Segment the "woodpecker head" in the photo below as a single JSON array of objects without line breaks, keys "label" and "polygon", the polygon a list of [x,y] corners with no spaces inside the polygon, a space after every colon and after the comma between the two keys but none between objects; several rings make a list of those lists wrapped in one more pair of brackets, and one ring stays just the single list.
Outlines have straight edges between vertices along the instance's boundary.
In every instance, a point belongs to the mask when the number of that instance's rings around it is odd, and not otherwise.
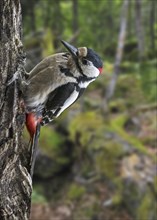
[{"label": "woodpecker head", "polygon": [[64,46],[65,46],[72,56],[72,58],[74,62],[76,67],[80,74],[84,77],[91,78],[95,78],[101,73],[102,73],[103,64],[101,59],[97,53],[91,49],[86,47],[75,48],[75,47],[64,41],[61,41]]}]

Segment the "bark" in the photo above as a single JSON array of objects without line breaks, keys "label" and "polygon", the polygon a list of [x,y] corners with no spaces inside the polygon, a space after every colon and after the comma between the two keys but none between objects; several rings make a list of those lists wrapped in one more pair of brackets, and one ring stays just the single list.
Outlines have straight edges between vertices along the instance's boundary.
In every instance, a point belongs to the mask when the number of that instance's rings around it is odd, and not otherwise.
[{"label": "bark", "polygon": [[144,28],[142,20],[142,10],[141,12],[142,6],[142,0],[136,0],[135,3],[135,11],[136,17],[135,15],[136,19],[135,17],[136,21],[136,33],[138,41],[138,47],[139,55],[139,59],[140,61],[144,60],[145,56],[145,50],[144,35]]},{"label": "bark", "polygon": [[105,99],[105,100],[102,107],[104,111],[107,107],[107,102],[110,100],[113,95],[115,90],[116,84],[120,70],[120,65],[122,60],[124,47],[126,35],[127,24],[128,16],[128,12],[129,4],[130,0],[124,0],[124,3],[123,3],[121,16],[120,29],[118,41],[117,51],[116,54],[114,68],[114,72],[110,82],[106,90]]},{"label": "bark", "polygon": [[12,220],[16,219],[20,220],[24,220],[29,218],[31,200],[32,182],[29,172],[30,168],[30,156],[27,149],[22,143],[22,134],[25,118],[24,110],[20,105],[20,92],[16,81],[7,86],[8,80],[12,78],[15,73],[22,73],[23,69],[23,52],[21,38],[21,9],[20,0],[0,0],[0,13],[1,17],[0,22],[0,220]]}]

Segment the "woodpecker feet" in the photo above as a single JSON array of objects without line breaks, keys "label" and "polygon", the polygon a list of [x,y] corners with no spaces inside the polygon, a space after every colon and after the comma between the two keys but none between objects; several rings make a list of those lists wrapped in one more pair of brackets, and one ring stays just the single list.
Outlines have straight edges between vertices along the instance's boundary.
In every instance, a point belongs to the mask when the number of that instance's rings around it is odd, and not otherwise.
[{"label": "woodpecker feet", "polygon": [[7,86],[8,86],[13,83],[13,82],[19,78],[19,73],[20,72],[16,71],[11,79],[8,81]]},{"label": "woodpecker feet", "polygon": [[18,80],[19,83],[22,84],[20,83],[25,84],[23,83],[27,84],[25,80],[27,79],[29,75],[25,70],[24,68],[21,74],[21,70],[18,69],[14,74],[12,78],[7,82],[7,86],[8,86],[14,82],[14,81]]}]

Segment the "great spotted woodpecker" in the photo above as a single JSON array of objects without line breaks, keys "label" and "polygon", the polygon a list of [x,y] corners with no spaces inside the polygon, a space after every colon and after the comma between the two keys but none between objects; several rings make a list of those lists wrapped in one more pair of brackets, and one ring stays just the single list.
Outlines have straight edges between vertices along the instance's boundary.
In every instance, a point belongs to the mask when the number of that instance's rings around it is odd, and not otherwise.
[{"label": "great spotted woodpecker", "polygon": [[92,49],[85,47],[76,48],[65,41],[61,41],[62,43],[69,52],[58,53],[54,55],[47,57],[36,66],[34,68],[29,74],[28,78],[24,84],[24,100],[26,111],[26,125],[32,139],[33,139],[37,131],[37,126],[40,127],[39,125],[44,125],[50,122],[54,119],[58,117],[62,112],[76,101],[80,97],[87,86],[97,78],[102,71],[103,64],[99,56]]}]

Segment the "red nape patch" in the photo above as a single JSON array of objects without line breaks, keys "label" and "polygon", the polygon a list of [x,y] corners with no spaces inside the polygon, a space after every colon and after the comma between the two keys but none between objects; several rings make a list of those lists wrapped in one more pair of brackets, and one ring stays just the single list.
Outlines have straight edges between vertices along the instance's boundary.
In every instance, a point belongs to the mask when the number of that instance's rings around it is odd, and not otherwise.
[{"label": "red nape patch", "polygon": [[26,126],[29,133],[32,138],[34,134],[35,134],[36,130],[37,123],[40,123],[42,119],[41,117],[39,118],[36,117],[35,113],[28,113],[30,114],[26,114]]},{"label": "red nape patch", "polygon": [[104,68],[98,68],[101,75],[103,69]]}]

